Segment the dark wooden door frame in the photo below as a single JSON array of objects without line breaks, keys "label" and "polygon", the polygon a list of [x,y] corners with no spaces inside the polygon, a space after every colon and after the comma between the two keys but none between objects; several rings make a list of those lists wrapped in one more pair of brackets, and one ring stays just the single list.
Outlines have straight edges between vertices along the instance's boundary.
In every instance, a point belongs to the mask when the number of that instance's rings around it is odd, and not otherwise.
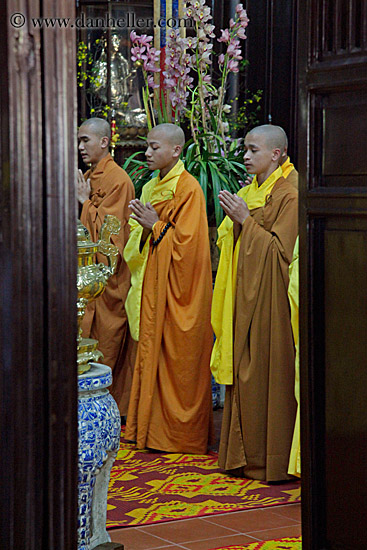
[{"label": "dark wooden door frame", "polygon": [[[76,213],[74,191],[76,160],[76,113],[75,36],[72,30],[34,29],[30,17],[74,17],[75,0],[4,0],[2,5],[3,15],[0,20],[0,52],[3,75],[0,86],[1,132],[1,154],[0,301],[1,307],[0,370],[0,427],[1,437],[0,466],[1,475],[0,506],[1,548],[5,550],[72,550],[76,548],[77,518],[77,385],[75,340],[76,336],[76,289],[72,282],[76,280],[76,244],[75,231]],[[10,25],[10,16],[17,11],[28,19],[22,29]]]},{"label": "dark wooden door frame", "polygon": [[367,288],[365,267],[367,263],[366,246],[355,246],[360,243],[367,243],[367,165],[365,151],[367,139],[365,121],[367,117],[367,9],[365,1],[326,2],[319,0],[298,0],[299,17],[298,38],[299,57],[298,166],[300,177],[300,297],[302,496],[302,526],[304,550],[364,549],[366,545],[365,527],[367,486],[363,456],[367,450],[365,415],[367,404],[365,351],[367,347],[366,312],[359,304],[364,302]]}]

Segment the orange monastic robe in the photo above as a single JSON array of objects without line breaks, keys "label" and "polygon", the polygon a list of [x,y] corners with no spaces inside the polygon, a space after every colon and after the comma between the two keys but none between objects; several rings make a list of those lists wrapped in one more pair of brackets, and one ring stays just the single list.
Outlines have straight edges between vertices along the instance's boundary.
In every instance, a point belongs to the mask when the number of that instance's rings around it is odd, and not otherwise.
[{"label": "orange monastic robe", "polygon": [[221,468],[234,471],[246,477],[259,480],[276,481],[290,479],[287,471],[296,411],[296,402],[294,396],[294,368],[295,354],[287,290],[289,281],[288,271],[298,230],[298,193],[286,178],[280,177],[267,197],[264,206],[252,209],[251,214],[243,223],[238,257],[233,329],[234,333],[233,352],[233,384],[226,387],[226,392],[218,462]]},{"label": "orange monastic robe", "polygon": [[[119,406],[121,415],[126,415],[132,376],[134,348],[128,336],[128,324],[124,305],[130,285],[130,272],[122,256],[124,247],[129,235],[129,228],[128,221],[130,213],[127,203],[135,197],[133,184],[125,171],[115,163],[110,154],[97,164],[93,171],[89,170],[85,173],[85,179],[90,178],[91,188],[90,199],[83,204],[81,216],[81,221],[89,231],[91,238],[94,242],[98,241],[100,229],[102,225],[106,214],[115,215],[121,222],[120,234],[111,236],[111,240],[118,248],[120,253],[115,274],[111,276],[104,292],[98,299],[88,304],[82,325],[83,336],[97,339],[99,343],[98,349],[105,355],[101,362],[111,367],[113,371],[113,383],[110,389]],[[106,256],[97,253],[97,261],[107,263]]]},{"label": "orange monastic robe", "polygon": [[160,219],[153,227],[152,238],[157,239],[169,220],[172,225],[154,250],[150,247],[144,278],[141,302],[140,323],[140,334],[129,407],[125,438],[136,441],[138,449],[146,447],[172,452],[205,453],[211,438],[212,422],[211,379],[209,364],[213,338],[210,321],[212,282],[208,228],[204,195],[197,181],[188,172],[183,171],[178,180],[173,197],[153,205]]}]

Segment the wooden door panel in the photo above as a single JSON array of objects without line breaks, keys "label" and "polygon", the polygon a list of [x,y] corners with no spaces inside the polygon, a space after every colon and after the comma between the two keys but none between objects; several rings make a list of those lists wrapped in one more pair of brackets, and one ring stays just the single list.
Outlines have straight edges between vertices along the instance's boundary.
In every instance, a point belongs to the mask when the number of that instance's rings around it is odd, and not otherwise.
[{"label": "wooden door panel", "polygon": [[[312,107],[315,112],[311,114],[316,123],[314,138],[318,146],[314,148],[315,160],[313,164],[312,181],[312,187],[326,187],[330,188],[351,187],[363,187],[367,185],[367,100],[367,88],[357,87],[346,91],[323,92],[312,93],[310,98]],[[357,141],[354,136],[358,136]]]},{"label": "wooden door panel", "polygon": [[355,187],[367,185],[367,88],[346,91],[324,96],[322,108],[323,125],[321,129],[323,142],[322,152],[321,183],[327,187]]},{"label": "wooden door panel", "polygon": [[367,56],[366,51],[367,13],[365,0],[308,0],[299,4],[299,135],[300,209],[300,309],[301,385],[303,550],[365,549],[367,540],[365,522],[367,515],[367,479],[364,457],[367,451],[367,156]]},{"label": "wooden door panel", "polygon": [[[367,279],[366,275],[367,257],[367,220],[363,218],[346,219],[339,223],[331,218],[326,225],[324,238],[325,248],[325,429],[326,520],[326,541],[331,548],[360,548],[366,536],[366,517],[363,511],[366,504],[366,474],[365,457],[367,453],[367,302]],[[352,529],[347,529],[341,520],[348,505],[348,517],[354,517]]]}]

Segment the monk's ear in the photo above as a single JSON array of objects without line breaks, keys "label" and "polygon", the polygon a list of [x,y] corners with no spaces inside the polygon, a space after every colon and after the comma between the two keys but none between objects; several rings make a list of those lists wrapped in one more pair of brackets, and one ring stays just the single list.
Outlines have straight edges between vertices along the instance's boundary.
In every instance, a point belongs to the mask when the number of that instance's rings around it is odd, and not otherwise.
[{"label": "monk's ear", "polygon": [[107,147],[108,147],[109,143],[109,140],[107,136],[103,136],[105,137],[101,138],[101,148],[103,148],[103,149]]},{"label": "monk's ear", "polygon": [[281,152],[280,148],[274,148],[272,151],[272,159],[274,162],[279,161],[279,160],[281,156]]},{"label": "monk's ear", "polygon": [[174,148],[173,157],[175,158],[179,157],[182,151],[182,146],[178,145],[175,145]]}]

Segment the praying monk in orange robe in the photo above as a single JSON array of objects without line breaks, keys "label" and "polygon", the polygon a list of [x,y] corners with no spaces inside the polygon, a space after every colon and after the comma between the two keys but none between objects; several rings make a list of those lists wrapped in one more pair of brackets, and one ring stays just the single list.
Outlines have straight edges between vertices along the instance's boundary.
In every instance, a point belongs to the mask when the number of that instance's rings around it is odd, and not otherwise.
[{"label": "praying monk in orange robe", "polygon": [[213,299],[212,322],[216,338],[211,360],[212,373],[218,382],[227,384],[219,453],[219,466],[233,474],[264,481],[278,481],[292,478],[287,472],[296,410],[294,391],[295,353],[288,296],[289,268],[298,231],[298,191],[283,176],[279,161],[286,144],[286,135],[281,127],[266,125],[255,128],[246,135],[244,160],[247,170],[256,176],[252,183],[234,195],[224,190],[219,193],[220,203],[227,216],[218,230],[218,242],[221,252]]},{"label": "praying monk in orange robe", "polygon": [[126,304],[131,332],[138,343],[125,437],[136,442],[139,449],[146,447],[170,452],[205,453],[211,440],[212,422],[211,376],[209,366],[213,337],[210,321],[210,312],[212,292],[210,252],[205,201],[201,186],[184,168],[183,162],[179,159],[185,140],[183,130],[173,124],[160,124],[148,133],[146,156],[150,170],[159,170],[159,175],[144,186],[141,199],[131,201],[130,206],[133,211],[130,236],[123,255],[131,271],[131,287]]},{"label": "praying monk in orange robe", "polygon": [[[113,374],[113,382],[110,390],[118,405],[122,416],[127,415],[127,410],[134,362],[135,344],[129,335],[127,317],[124,305],[130,285],[130,272],[122,256],[129,233],[128,219],[131,212],[128,207],[129,201],[135,197],[133,184],[125,171],[115,163],[109,152],[109,145],[111,133],[109,124],[106,120],[98,118],[90,118],[80,126],[78,134],[79,150],[84,162],[92,166],[84,175],[79,171],[77,185],[77,196],[82,205],[81,221],[89,231],[92,241],[96,242],[106,214],[113,214],[121,221],[121,229],[118,235],[112,235],[111,241],[119,248],[119,255],[115,274],[109,278],[105,291],[98,299],[88,304],[82,324],[83,336],[99,340],[98,348],[105,356],[101,361],[111,367]],[[107,263],[106,256],[97,253],[97,261]]]}]

